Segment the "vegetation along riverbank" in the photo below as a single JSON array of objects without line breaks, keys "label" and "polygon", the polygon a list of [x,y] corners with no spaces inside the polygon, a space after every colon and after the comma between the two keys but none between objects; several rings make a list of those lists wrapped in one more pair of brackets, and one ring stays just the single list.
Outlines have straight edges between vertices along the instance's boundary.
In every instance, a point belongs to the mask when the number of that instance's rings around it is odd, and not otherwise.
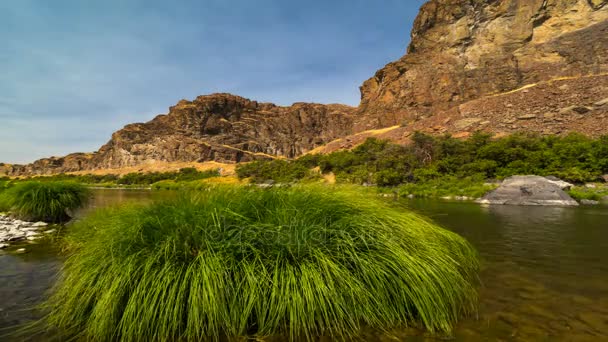
[{"label": "vegetation along riverbank", "polygon": [[127,206],[98,212],[71,226],[66,239],[69,256],[60,280],[46,306],[49,313],[45,321],[50,329],[58,328],[70,337],[78,336],[96,340],[196,340],[240,336],[283,336],[291,340],[326,336],[340,338],[356,335],[362,327],[385,329],[402,326],[419,326],[434,332],[449,332],[456,320],[476,310],[476,277],[478,266],[476,252],[463,238],[440,228],[419,216],[353,190],[308,186],[268,189],[237,186],[219,186],[207,191],[188,193],[147,206]]},{"label": "vegetation along riverbank", "polygon": [[88,199],[89,192],[86,186],[75,182],[50,182],[26,181],[4,186],[6,187],[0,194],[0,212],[8,212],[16,218],[29,221],[42,221],[52,223],[60,223],[68,221],[71,217],[70,212],[83,206]]},{"label": "vegetation along riverbank", "polygon": [[[497,187],[502,179],[516,175],[534,175],[558,177],[575,185],[568,192],[575,200],[605,201],[608,195],[608,136],[593,139],[576,133],[561,137],[522,133],[497,138],[485,133],[476,133],[466,140],[454,138],[448,135],[435,137],[421,133],[414,133],[411,145],[401,145],[382,140],[371,138],[353,149],[326,154],[309,154],[293,160],[285,159],[263,160],[238,164],[235,174],[224,174],[218,169],[200,171],[191,167],[169,172],[130,173],[121,176],[114,174],[91,174],[81,175],[61,174],[43,177],[29,177],[24,180],[53,181],[75,181],[91,187],[116,188],[150,188],[155,190],[201,189],[211,184],[266,183],[332,183],[376,186],[380,192],[396,194],[403,197],[474,199]],[[18,181],[5,178],[0,184],[0,190]]]},{"label": "vegetation along riverbank", "polygon": [[[419,133],[412,135],[412,143],[406,146],[371,138],[353,149],[340,151],[325,155],[306,155],[295,160],[257,161],[237,166],[238,177],[257,183],[272,181],[281,183],[298,182],[314,182],[332,175],[336,182],[378,186],[386,191],[395,192],[403,196],[428,197],[458,197],[477,198],[496,187],[500,180],[515,175],[530,175],[553,176],[581,186],[573,188],[570,192],[577,199],[600,199],[608,195],[608,189],[602,184],[608,177],[601,177],[608,174],[608,136],[595,139],[576,134],[565,136],[541,136],[529,133],[521,133],[497,139],[488,134],[477,133],[467,140],[456,139],[448,135],[436,137]],[[585,187],[586,182],[596,184]]]}]

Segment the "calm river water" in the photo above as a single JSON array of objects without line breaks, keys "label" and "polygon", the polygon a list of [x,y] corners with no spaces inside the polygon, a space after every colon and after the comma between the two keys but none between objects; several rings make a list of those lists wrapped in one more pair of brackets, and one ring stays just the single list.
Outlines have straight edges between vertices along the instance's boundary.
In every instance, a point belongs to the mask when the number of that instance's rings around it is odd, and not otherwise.
[{"label": "calm river water", "polygon": [[[478,315],[464,320],[455,328],[454,337],[455,341],[595,341],[608,340],[608,207],[553,208],[500,206],[484,207],[474,204],[416,200],[402,202],[404,206],[430,217],[444,227],[464,236],[478,249],[483,261],[480,294],[480,306]],[[0,251],[0,340],[9,340],[2,334],[38,317],[33,308],[52,284],[61,264],[59,253],[48,244],[27,245],[28,253],[22,254]],[[149,201],[163,193],[128,190],[100,190],[95,192],[95,198],[88,210],[125,201]],[[412,331],[399,331],[381,336],[370,336],[366,339],[379,341],[402,340],[422,341],[434,338]],[[39,336],[35,340],[45,340]]]}]

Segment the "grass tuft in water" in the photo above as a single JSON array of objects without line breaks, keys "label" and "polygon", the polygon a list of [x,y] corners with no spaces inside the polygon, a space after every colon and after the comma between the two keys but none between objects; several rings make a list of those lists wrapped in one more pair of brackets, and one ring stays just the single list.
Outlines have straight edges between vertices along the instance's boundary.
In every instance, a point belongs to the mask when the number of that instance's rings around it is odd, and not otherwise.
[{"label": "grass tuft in water", "polygon": [[142,207],[124,207],[101,211],[72,226],[66,241],[70,253],[61,278],[45,306],[49,313],[44,322],[51,329],[58,328],[68,336],[103,341],[160,340],[193,341],[248,336],[281,336],[290,340],[309,340],[321,335],[342,339],[355,335],[364,327],[382,330],[411,325],[421,326],[433,332],[449,332],[457,319],[474,311],[477,300],[475,282],[478,265],[476,253],[464,239],[408,211],[391,207],[377,199],[346,190],[334,191],[317,187],[263,190],[252,188],[223,186]]},{"label": "grass tuft in water", "polygon": [[22,220],[35,221],[42,221],[54,223],[64,222],[70,219],[69,212],[79,208],[85,204],[88,198],[89,192],[87,188],[80,184],[69,182],[36,182],[35,181],[18,183],[1,194],[0,206],[9,211],[13,215]]}]

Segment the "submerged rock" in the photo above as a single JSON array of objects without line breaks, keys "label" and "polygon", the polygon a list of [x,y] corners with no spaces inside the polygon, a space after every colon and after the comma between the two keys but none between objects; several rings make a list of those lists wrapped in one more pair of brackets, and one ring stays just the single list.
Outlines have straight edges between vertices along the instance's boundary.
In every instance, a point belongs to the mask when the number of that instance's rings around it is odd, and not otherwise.
[{"label": "submerged rock", "polygon": [[580,202],[580,204],[585,205],[597,205],[601,203],[599,201],[583,199]]},{"label": "submerged rock", "polygon": [[580,204],[562,190],[568,187],[560,181],[553,178],[549,179],[539,176],[514,176],[504,180],[500,187],[487,194],[477,202],[483,204],[520,205],[535,205],[558,206],[577,206]]}]

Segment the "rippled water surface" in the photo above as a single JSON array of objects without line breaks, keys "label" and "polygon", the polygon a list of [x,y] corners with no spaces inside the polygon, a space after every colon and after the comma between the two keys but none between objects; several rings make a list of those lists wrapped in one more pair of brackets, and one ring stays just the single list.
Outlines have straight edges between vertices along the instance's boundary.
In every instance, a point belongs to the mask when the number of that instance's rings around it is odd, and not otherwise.
[{"label": "rippled water surface", "polygon": [[[478,249],[483,261],[483,269],[481,274],[480,307],[478,315],[464,320],[455,328],[454,337],[456,341],[494,341],[498,340],[543,341],[608,341],[608,207],[553,208],[500,206],[484,207],[474,204],[431,201],[406,201],[402,205],[430,217],[443,226],[465,237]],[[0,252],[0,329],[10,330],[37,317],[36,311],[32,309],[52,284],[61,264],[61,259],[48,242],[37,245],[26,245],[29,253]],[[127,201],[150,201],[155,194],[145,191],[97,190],[91,208],[99,207]],[[399,331],[381,336],[370,336],[369,340],[426,340],[431,337],[414,331]]]},{"label": "rippled water surface", "polygon": [[411,201],[406,205],[465,237],[477,248],[483,260],[482,281],[479,316],[474,319],[465,320],[456,328],[456,339],[466,341],[505,340],[538,341],[608,341],[608,207],[584,207],[574,208],[498,206],[484,207],[467,203],[451,203],[428,201]]}]

